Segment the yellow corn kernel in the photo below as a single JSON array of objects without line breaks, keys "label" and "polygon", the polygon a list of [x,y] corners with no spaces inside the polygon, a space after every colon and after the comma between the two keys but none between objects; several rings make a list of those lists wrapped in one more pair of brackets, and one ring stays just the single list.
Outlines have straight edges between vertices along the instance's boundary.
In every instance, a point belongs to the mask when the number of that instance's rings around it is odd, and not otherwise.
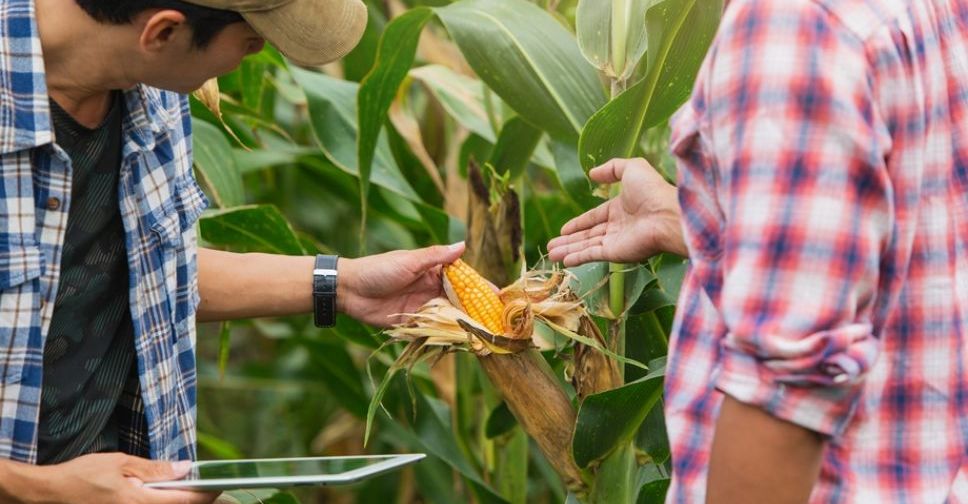
[{"label": "yellow corn kernel", "polygon": [[494,335],[503,335],[503,314],[504,306],[497,294],[480,274],[460,259],[444,268],[444,272],[450,284],[454,294],[458,299],[460,306],[469,316],[482,325]]}]

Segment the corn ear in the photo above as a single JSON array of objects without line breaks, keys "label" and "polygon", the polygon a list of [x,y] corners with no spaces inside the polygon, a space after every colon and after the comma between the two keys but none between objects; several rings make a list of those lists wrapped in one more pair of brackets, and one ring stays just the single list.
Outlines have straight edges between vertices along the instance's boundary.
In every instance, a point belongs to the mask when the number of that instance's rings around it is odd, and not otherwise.
[{"label": "corn ear", "polygon": [[463,261],[459,259],[453,263],[444,267],[444,288],[451,302],[462,309],[465,313],[485,327],[493,334],[504,334],[503,318],[504,304],[488,282],[478,273]]}]

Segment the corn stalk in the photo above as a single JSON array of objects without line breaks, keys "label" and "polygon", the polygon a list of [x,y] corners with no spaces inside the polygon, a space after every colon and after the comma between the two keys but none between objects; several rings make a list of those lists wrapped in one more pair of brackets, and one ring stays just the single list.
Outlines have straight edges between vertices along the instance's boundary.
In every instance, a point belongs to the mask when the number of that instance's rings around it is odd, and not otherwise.
[{"label": "corn stalk", "polygon": [[[648,0],[609,0],[608,4],[600,0],[583,0],[579,6],[578,33],[579,42],[586,59],[609,80],[611,100],[615,99],[626,90],[627,84],[646,48],[647,40],[640,20],[633,26],[634,15],[643,13]],[[620,447],[601,461],[592,486],[590,500],[594,502],[629,502],[634,496],[632,485],[632,471],[634,467],[634,447],[630,444]],[[609,311],[611,316],[608,327],[608,345],[619,355],[624,356],[626,344],[626,299],[625,295],[626,265],[610,262],[608,271]],[[624,366],[617,371],[618,375],[613,387],[621,386],[624,382]],[[609,197],[616,198],[620,196],[620,186],[616,184],[609,189]]]},{"label": "corn stalk", "polygon": [[[544,358],[534,349],[518,353],[482,356],[477,359],[492,385],[498,390],[524,431],[533,439],[559,475],[568,489],[577,493],[586,493],[585,477],[575,463],[571,450],[571,436],[577,413]],[[478,165],[472,162],[468,170],[469,183],[467,249],[464,260],[495,285],[507,285],[520,269],[522,232],[519,199],[514,190],[491,171],[485,174]],[[490,175],[490,185],[484,175]]]}]

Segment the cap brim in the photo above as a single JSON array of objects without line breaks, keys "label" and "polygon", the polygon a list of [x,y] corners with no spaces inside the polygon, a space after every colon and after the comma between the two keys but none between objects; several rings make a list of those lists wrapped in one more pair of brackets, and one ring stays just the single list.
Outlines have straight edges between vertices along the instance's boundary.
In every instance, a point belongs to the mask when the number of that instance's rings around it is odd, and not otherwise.
[{"label": "cap brim", "polygon": [[283,6],[265,11],[245,12],[241,14],[251,26],[270,43],[291,60],[300,65],[315,66],[331,62],[343,57],[353,49],[362,37],[367,21],[367,9],[360,0],[295,0]]}]

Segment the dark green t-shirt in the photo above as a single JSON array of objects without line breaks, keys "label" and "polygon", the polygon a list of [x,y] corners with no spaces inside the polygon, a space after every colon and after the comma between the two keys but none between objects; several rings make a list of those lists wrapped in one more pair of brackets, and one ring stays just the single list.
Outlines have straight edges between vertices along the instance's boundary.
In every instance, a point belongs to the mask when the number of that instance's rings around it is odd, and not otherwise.
[{"label": "dark green t-shirt", "polygon": [[52,117],[57,143],[72,160],[72,190],[59,285],[50,330],[45,344],[43,383],[39,421],[38,462],[42,464],[56,463],[88,453],[118,450],[118,423],[113,417],[124,387],[137,387],[133,333],[129,305],[127,256],[118,195],[118,182],[121,160],[121,134],[122,100],[116,92],[109,115],[96,129],[84,128],[51,99]]}]

